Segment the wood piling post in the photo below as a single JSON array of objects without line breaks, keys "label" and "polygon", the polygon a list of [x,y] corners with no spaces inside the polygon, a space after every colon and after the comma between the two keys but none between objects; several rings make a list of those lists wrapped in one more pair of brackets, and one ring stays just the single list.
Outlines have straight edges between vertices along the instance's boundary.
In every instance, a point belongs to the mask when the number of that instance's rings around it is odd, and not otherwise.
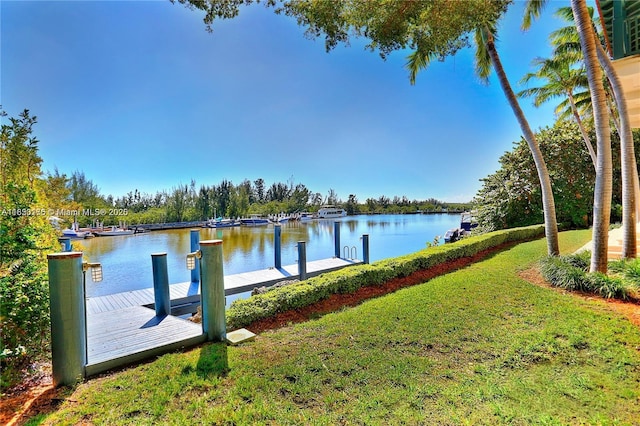
[{"label": "wood piling post", "polygon": [[[197,229],[191,229],[190,232],[190,250],[192,254],[200,249],[200,231]],[[196,258],[195,261],[195,269],[191,270],[191,283],[200,283],[200,259]]]},{"label": "wood piling post", "polygon": [[363,263],[368,264],[370,263],[369,250],[369,235],[367,234],[363,234],[362,238],[363,244]]},{"label": "wood piling post", "polygon": [[207,336],[208,340],[215,341],[224,341],[226,334],[225,299],[222,246],[222,240],[208,240],[200,242],[201,260],[201,291],[202,323],[203,331]]},{"label": "wood piling post", "polygon": [[334,253],[335,257],[339,258],[340,256],[340,222],[335,220],[334,225],[334,246],[335,248]]},{"label": "wood piling post", "polygon": [[50,253],[47,257],[48,262],[51,326],[52,373],[54,386],[74,384],[84,378],[87,359],[87,348],[84,279],[81,252]]},{"label": "wood piling post", "polygon": [[274,265],[276,269],[280,269],[282,267],[281,258],[281,224],[274,224],[274,254],[275,258],[274,261]]},{"label": "wood piling post", "polygon": [[171,314],[171,306],[168,275],[167,260],[167,252],[164,253],[157,253],[151,254],[152,259],[153,279],[154,292],[155,310],[156,316],[161,317]]},{"label": "wood piling post", "polygon": [[298,262],[299,280],[302,281],[307,279],[306,260],[306,241],[298,241]]}]

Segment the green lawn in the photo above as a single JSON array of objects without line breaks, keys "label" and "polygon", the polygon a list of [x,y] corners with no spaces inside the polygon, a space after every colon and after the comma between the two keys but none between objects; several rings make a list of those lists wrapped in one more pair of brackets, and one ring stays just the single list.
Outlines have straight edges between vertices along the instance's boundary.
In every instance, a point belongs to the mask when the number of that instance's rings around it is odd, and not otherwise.
[{"label": "green lawn", "polygon": [[[640,330],[597,300],[588,301],[535,286],[517,277],[517,272],[532,265],[547,252],[544,239],[519,245],[466,268],[316,320],[262,334],[254,341],[235,348],[213,343],[185,353],[165,355],[155,361],[79,385],[56,412],[34,422],[110,424],[435,424],[638,424],[640,420]],[[560,234],[563,252],[573,251],[590,239],[589,231],[574,231]]]}]

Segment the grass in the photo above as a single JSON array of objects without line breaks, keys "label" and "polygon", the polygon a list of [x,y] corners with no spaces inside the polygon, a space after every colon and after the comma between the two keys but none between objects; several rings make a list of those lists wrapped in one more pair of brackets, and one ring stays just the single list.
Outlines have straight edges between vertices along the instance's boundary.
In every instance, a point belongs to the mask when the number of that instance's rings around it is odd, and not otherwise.
[{"label": "grass", "polygon": [[[534,264],[546,254],[544,239],[522,244],[461,270],[321,318],[261,335],[253,342],[234,347],[211,343],[185,353],[165,355],[152,362],[76,386],[56,412],[36,421],[57,424],[312,424],[316,425],[354,424],[636,424],[640,416],[640,330],[596,300],[587,301],[533,285],[519,278],[517,272]],[[563,251],[574,251],[590,238],[588,231],[574,231],[560,234]]]}]

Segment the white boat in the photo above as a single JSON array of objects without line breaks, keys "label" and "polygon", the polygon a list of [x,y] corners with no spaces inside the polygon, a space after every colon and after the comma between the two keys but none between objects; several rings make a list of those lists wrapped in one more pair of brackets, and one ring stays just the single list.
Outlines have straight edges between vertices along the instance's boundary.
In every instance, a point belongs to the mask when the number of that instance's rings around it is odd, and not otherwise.
[{"label": "white boat", "polygon": [[292,217],[283,213],[280,213],[280,214],[272,216],[270,216],[270,220],[275,223],[285,223],[292,219]]},{"label": "white boat", "polygon": [[99,231],[95,231],[95,234],[99,236],[112,236],[129,235],[133,235],[136,231],[132,229],[125,229],[120,227],[112,226],[109,228],[103,228],[103,229]]},{"label": "white boat", "polygon": [[332,205],[327,205],[321,207],[318,211],[318,219],[325,219],[338,218],[347,216],[346,210],[336,207]]},{"label": "white boat", "polygon": [[474,216],[475,211],[471,211],[469,212],[463,212],[461,215],[461,223],[460,228],[467,232],[471,232],[470,231],[478,226],[478,222],[476,220]]},{"label": "white boat", "polygon": [[315,219],[315,215],[312,213],[306,212],[303,212],[299,213],[298,217],[301,222],[307,222],[311,221]]},{"label": "white boat", "polygon": [[93,236],[90,231],[81,231],[77,222],[74,222],[71,227],[66,229],[62,230],[62,234],[64,238],[65,237],[76,239],[82,239],[87,238]]},{"label": "white boat", "polygon": [[81,231],[73,229],[65,229],[61,231],[64,238],[65,237],[77,239],[83,239],[87,237],[90,233],[91,232],[85,231]]}]

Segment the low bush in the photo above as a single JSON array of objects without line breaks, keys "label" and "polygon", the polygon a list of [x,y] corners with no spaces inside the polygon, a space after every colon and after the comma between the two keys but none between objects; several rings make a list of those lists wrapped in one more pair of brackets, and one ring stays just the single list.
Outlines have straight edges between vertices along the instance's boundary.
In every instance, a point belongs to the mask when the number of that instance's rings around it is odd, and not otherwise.
[{"label": "low bush", "polygon": [[279,313],[308,306],[328,298],[333,294],[352,293],[363,287],[383,284],[395,278],[408,276],[417,271],[427,269],[454,260],[472,256],[485,250],[510,242],[523,241],[539,237],[545,232],[542,224],[533,226],[496,231],[490,233],[469,237],[452,244],[430,247],[412,254],[383,260],[371,264],[359,265],[315,277],[271,290],[249,298],[234,301],[227,311],[227,326],[231,329],[247,326],[255,321],[273,316]]},{"label": "low bush", "polygon": [[638,288],[638,271],[640,271],[640,262],[636,259],[628,261],[624,260],[610,262],[609,267],[610,275],[588,272],[590,252],[584,251],[579,253],[560,257],[550,256],[542,261],[540,269],[543,276],[551,285],[571,291],[582,291],[594,293],[606,298],[627,299],[633,291]]}]

